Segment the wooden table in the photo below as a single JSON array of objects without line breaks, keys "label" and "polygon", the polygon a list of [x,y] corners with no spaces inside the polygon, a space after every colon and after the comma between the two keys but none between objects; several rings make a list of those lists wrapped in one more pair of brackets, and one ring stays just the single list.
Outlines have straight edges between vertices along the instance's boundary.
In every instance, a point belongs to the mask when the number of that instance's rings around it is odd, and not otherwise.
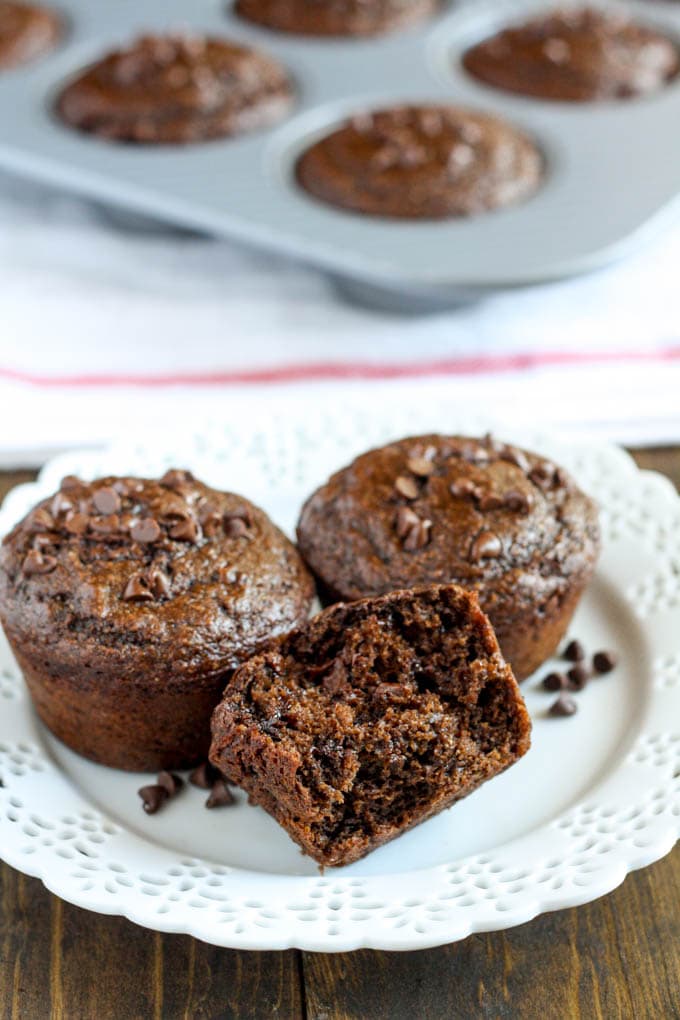
[{"label": "wooden table", "polygon": [[[546,915],[511,931],[476,936],[440,949],[401,954],[368,951],[334,955],[297,952],[259,953],[217,949],[184,936],[163,935],[144,930],[121,918],[96,915],[64,903],[47,892],[40,882],[0,865],[0,1018],[90,1020],[241,1018],[313,1018],[317,1020],[475,1020],[479,1018],[582,1020],[669,1020],[680,1017],[680,850],[679,846],[666,859],[630,876],[616,892],[587,906]],[[635,454],[639,464],[666,472],[680,488],[680,450],[648,450]],[[0,494],[32,474],[0,474]]]}]

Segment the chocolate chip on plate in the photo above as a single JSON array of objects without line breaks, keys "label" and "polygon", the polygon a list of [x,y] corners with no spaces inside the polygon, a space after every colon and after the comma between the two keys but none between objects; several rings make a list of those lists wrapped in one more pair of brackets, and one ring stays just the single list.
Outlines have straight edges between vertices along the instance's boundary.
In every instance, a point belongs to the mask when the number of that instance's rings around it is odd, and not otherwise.
[{"label": "chocolate chip on plate", "polygon": [[576,702],[570,697],[560,694],[549,708],[549,714],[555,717],[566,717],[574,715],[578,709]]},{"label": "chocolate chip on plate", "polygon": [[543,688],[548,691],[556,691],[564,689],[567,685],[567,681],[565,676],[557,672],[551,672],[545,676],[542,682]]},{"label": "chocolate chip on plate", "polygon": [[595,653],[593,657],[593,667],[596,672],[600,674],[604,674],[612,671],[618,664],[618,658],[615,652],[603,650]]},{"label": "chocolate chip on plate", "polygon": [[564,651],[563,656],[566,660],[574,662],[581,662],[585,657],[585,651],[582,643],[575,639],[570,641]]},{"label": "chocolate chip on plate", "polygon": [[211,789],[215,782],[220,778],[219,773],[207,760],[192,770],[189,776],[189,782],[196,787],[206,790]]},{"label": "chocolate chip on plate", "polygon": [[580,691],[584,689],[587,683],[589,678],[587,670],[582,666],[577,664],[567,671],[567,685],[569,690],[574,691]]},{"label": "chocolate chip on plate", "polygon": [[167,770],[162,770],[157,777],[157,784],[163,788],[170,797],[176,795],[183,786],[184,782],[180,776]]},{"label": "chocolate chip on plate", "polygon": [[138,790],[138,794],[142,800],[143,804],[143,810],[148,814],[155,814],[162,806],[167,799],[169,795],[164,786],[157,784],[153,784],[142,787]]},{"label": "chocolate chip on plate", "polygon": [[219,778],[215,781],[212,787],[211,792],[205,803],[205,807],[209,809],[230,805],[234,803],[235,799],[224,779]]}]

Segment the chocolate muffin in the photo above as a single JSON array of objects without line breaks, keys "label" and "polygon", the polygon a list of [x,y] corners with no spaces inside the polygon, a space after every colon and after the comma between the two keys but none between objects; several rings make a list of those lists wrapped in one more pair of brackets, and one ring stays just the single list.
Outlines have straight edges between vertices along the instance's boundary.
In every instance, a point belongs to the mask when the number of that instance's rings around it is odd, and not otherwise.
[{"label": "chocolate muffin", "polygon": [[39,503],[4,539],[0,552],[0,617],[40,718],[68,747],[98,762],[123,769],[146,770],[187,767],[205,757],[209,744],[210,715],[232,671],[267,641],[307,619],[314,586],[296,550],[262,511],[238,495],[213,491],[183,471],[169,471],[160,481],[108,477],[89,483],[68,477],[54,496]]},{"label": "chocolate muffin", "polygon": [[581,595],[592,574],[600,546],[597,507],[562,469],[544,458],[487,437],[482,439],[428,435],[405,439],[366,453],[337,473],[307,500],[298,523],[299,548],[323,587],[326,601],[352,600],[427,583],[454,582],[477,592],[482,609],[489,615],[503,653],[518,679],[524,679],[554,653],[568,626]]},{"label": "chocolate muffin", "polygon": [[9,69],[33,60],[52,49],[59,40],[63,32],[62,18],[55,12],[45,7],[13,2],[9,0],[0,0],[0,69]]},{"label": "chocolate muffin", "polygon": [[292,104],[292,84],[285,70],[271,57],[248,47],[210,37],[143,36],[126,49],[114,52],[84,71],[61,92],[57,102],[57,112],[65,123],[79,130],[112,140],[148,144],[197,142],[234,135],[270,125],[284,115]]},{"label": "chocolate muffin", "polygon": [[433,13],[439,5],[439,0],[323,0],[311,3],[307,0],[236,0],[236,12],[248,20],[278,31],[314,36],[372,36],[402,28]]},{"label": "chocolate muffin", "polygon": [[512,673],[501,656],[494,634],[474,595],[451,584],[401,592],[328,609],[236,671],[213,717],[210,761],[275,818],[303,850],[322,865],[346,865],[456,802],[517,761],[530,747],[530,720]]},{"label": "chocolate muffin", "polygon": [[447,106],[410,106],[384,110],[355,117],[310,147],[297,162],[297,180],[310,195],[332,205],[367,215],[411,219],[436,219],[471,215],[524,200],[540,185],[544,160],[530,139],[505,121],[489,115]]},{"label": "chocolate muffin", "polygon": [[462,59],[467,71],[482,82],[504,90],[549,100],[584,101],[628,98],[655,92],[677,75],[680,66],[678,49],[674,42],[656,30],[632,22],[624,12],[608,12],[587,8],[559,10],[508,28],[472,47]]}]

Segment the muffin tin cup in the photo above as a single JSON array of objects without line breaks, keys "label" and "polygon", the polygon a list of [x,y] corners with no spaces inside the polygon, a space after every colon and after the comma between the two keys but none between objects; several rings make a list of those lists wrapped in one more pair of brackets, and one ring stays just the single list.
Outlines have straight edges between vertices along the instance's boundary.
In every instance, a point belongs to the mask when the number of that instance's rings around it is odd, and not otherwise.
[{"label": "muffin tin cup", "polygon": [[[189,6],[182,0],[121,0],[113,6],[68,0],[60,4],[70,29],[60,46],[40,61],[0,75],[0,167],[72,190],[130,214],[251,244],[293,257],[327,271],[343,292],[362,303],[415,312],[439,309],[502,289],[551,280],[595,268],[625,254],[672,217],[680,203],[680,151],[673,126],[680,121],[680,79],[644,98],[591,103],[545,101],[498,91],[468,76],[459,61],[467,46],[503,26],[555,8],[545,0],[478,0],[444,5],[441,15],[378,39],[315,39],[278,33],[246,23],[216,0]],[[348,115],[382,107],[419,102],[448,103],[501,116],[531,136],[546,158],[545,180],[537,192],[520,204],[467,218],[432,221],[401,221],[363,216],[324,205],[298,187],[294,175],[295,160],[309,144],[330,131]],[[54,114],[54,100],[66,82],[92,61],[141,33],[173,30],[213,34],[262,48],[288,68],[297,89],[291,114],[272,128],[236,137],[183,146],[115,144],[68,128]],[[659,0],[592,0],[591,5],[622,13],[680,39],[680,8]]]}]

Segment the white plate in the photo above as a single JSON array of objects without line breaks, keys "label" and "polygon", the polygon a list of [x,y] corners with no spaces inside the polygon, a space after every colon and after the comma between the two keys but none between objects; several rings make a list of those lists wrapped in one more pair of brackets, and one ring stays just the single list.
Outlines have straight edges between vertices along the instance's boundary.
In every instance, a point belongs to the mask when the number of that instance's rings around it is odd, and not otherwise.
[{"label": "white plate", "polygon": [[[541,912],[584,903],[616,887],[629,871],[655,861],[671,849],[680,828],[680,501],[668,480],[638,470],[625,454],[614,448],[574,446],[496,426],[495,432],[545,452],[566,465],[601,503],[605,552],[572,629],[590,649],[611,648],[620,652],[621,666],[578,695],[578,715],[554,720],[545,713],[554,696],[543,691],[536,676],[522,686],[534,721],[533,748],[521,762],[463,802],[354,865],[320,874],[267,815],[240,798],[237,806],[209,812],[203,808],[204,792],[188,788],[155,817],[144,815],[136,791],[144,780],[81,760],[49,736],[36,721],[22,681],[4,641],[0,647],[0,855],[16,868],[39,877],[57,895],[94,911],[122,914],[151,929],[187,933],[218,945],[261,950],[294,946],[310,950],[415,949],[451,942],[473,933],[521,924]],[[68,472],[90,477],[110,472],[157,473],[172,464],[189,467],[213,485],[244,492],[291,532],[301,502],[316,484],[360,450],[405,433],[431,429],[478,432],[481,423],[461,423],[443,406],[418,409],[387,405],[377,414],[348,401],[312,418],[300,409],[252,426],[207,422],[194,434],[95,453],[69,454],[50,463],[37,482],[12,491],[0,514],[2,533]]]}]

